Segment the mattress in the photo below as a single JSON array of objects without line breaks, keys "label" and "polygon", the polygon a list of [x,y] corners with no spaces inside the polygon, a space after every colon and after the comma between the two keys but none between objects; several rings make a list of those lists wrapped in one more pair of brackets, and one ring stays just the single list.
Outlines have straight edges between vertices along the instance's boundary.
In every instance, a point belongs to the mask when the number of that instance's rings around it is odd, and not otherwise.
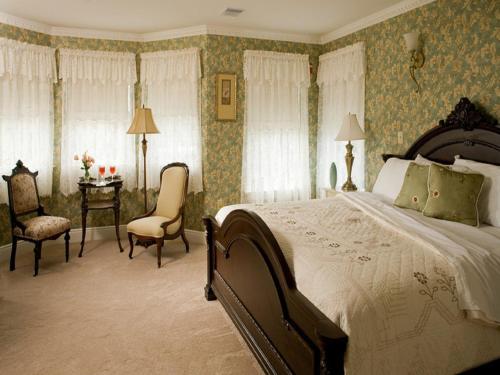
[{"label": "mattress", "polygon": [[500,276],[500,267],[495,268],[500,259],[500,230],[485,227],[479,228],[424,217],[418,212],[396,208],[383,202],[371,193],[338,194],[335,198],[302,202],[289,202],[235,205],[222,208],[215,218],[221,223],[232,210],[243,208],[254,211],[266,222],[276,238],[295,278],[298,290],[346,333],[349,338],[345,361],[346,374],[448,374],[457,373],[500,357],[500,330],[495,322],[497,307],[489,292],[498,293],[492,286]]}]

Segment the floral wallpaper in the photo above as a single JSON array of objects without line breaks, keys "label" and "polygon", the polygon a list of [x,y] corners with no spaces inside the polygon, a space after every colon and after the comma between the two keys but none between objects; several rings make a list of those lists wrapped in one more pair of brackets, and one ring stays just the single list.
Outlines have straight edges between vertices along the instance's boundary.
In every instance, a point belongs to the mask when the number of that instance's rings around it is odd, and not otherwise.
[{"label": "floral wallpaper", "polygon": [[[205,99],[209,106],[206,119],[208,128],[205,140],[208,153],[205,157],[205,184],[206,193],[205,208],[207,212],[214,213],[222,206],[240,202],[241,175],[243,139],[243,128],[245,101],[245,91],[243,75],[243,51],[249,49],[308,54],[313,71],[309,93],[309,123],[310,145],[310,160],[312,181],[315,181],[317,114],[318,89],[315,83],[320,46],[318,45],[222,36],[209,35],[205,69],[205,74],[209,85]],[[237,73],[237,121],[217,121],[215,108],[216,96],[216,73]]]},{"label": "floral wallpaper", "polygon": [[[204,193],[188,195],[186,210],[186,227],[198,230],[203,229],[201,220],[204,214],[214,214],[221,206],[240,202],[240,189],[243,125],[244,93],[243,72],[243,50],[248,49],[263,49],[287,52],[308,53],[313,67],[314,83],[320,46],[316,45],[242,38],[235,38],[203,35],[160,41],[141,43],[121,41],[89,39],[69,37],[54,37],[6,25],[0,23],[0,36],[36,44],[43,44],[58,48],[105,50],[137,53],[138,71],[140,66],[140,52],[146,52],[197,47],[201,50],[202,67],[201,94],[201,119],[203,146]],[[58,191],[60,173],[62,110],[61,84],[54,84],[54,182],[53,195],[43,199],[43,203],[49,213],[70,218],[75,229],[81,226],[80,192],[64,198]],[[216,88],[215,75],[220,72],[235,72],[238,77],[238,114],[236,122],[217,122],[215,104]],[[143,205],[142,191],[138,190],[131,192],[122,191],[121,224],[126,223],[134,216],[142,213]],[[309,95],[311,164],[312,173],[314,178],[316,132],[317,124],[317,86],[312,84]],[[7,205],[0,205],[0,246],[10,242],[10,225]],[[88,215],[87,227],[113,225],[112,211],[99,211]],[[135,88],[135,104],[140,103],[141,92],[139,83]],[[148,194],[150,203],[156,200],[157,191],[150,190]],[[82,149],[74,152],[83,152],[86,146],[82,144]]]},{"label": "floral wallpaper", "polygon": [[[365,101],[366,159],[366,185],[370,189],[382,164],[381,154],[403,152],[423,132],[436,125],[438,120],[445,117],[462,96],[467,96],[497,117],[500,113],[498,76],[495,67],[500,62],[495,49],[498,44],[498,18],[500,6],[497,0],[439,0],[432,3],[321,46],[310,44],[210,35],[196,36],[144,43],[51,36],[0,23],[0,36],[53,47],[139,52],[197,47],[201,50],[202,62],[201,99],[201,120],[203,145],[204,193],[188,196],[186,222],[188,228],[202,230],[201,218],[205,213],[215,214],[219,207],[240,202],[240,190],[245,93],[243,75],[243,50],[256,49],[309,54],[312,67],[312,82],[309,92],[309,121],[311,177],[314,185],[316,170],[316,142],[318,107],[318,88],[315,83],[319,55],[361,41],[366,43],[367,71]],[[69,217],[75,229],[81,226],[79,193],[65,198],[57,192],[60,172],[61,98],[61,85],[56,83],[54,91],[55,101],[54,189],[52,197],[42,199],[49,213]],[[216,88],[215,75],[222,72],[237,74],[237,120],[229,122],[217,121],[215,107]],[[421,32],[426,63],[416,74],[423,91],[420,95],[414,93],[414,87],[408,72],[409,57],[404,47],[403,34],[413,30]],[[142,191],[122,192],[122,206],[121,223],[142,212]],[[0,246],[10,242],[10,226],[7,205],[0,205]],[[112,212],[100,211],[89,215],[88,226],[113,225]],[[140,84],[135,87],[136,104],[140,103]],[[397,144],[397,131],[403,131],[403,144]],[[157,192],[151,190],[149,202],[154,201]]]},{"label": "floral wallpaper", "polygon": [[[496,0],[439,0],[429,4],[329,43],[323,46],[323,54],[360,41],[366,42],[367,70],[365,96],[366,161],[366,185],[370,190],[383,163],[381,153],[402,153],[425,131],[437,125],[439,119],[445,118],[462,96],[467,96],[497,118],[500,114],[498,70],[499,60],[497,49],[499,44],[498,21],[500,14],[500,3]],[[415,87],[408,70],[410,58],[405,48],[403,34],[412,31],[420,31],[423,50],[426,60],[424,66],[415,72],[422,89],[421,95],[414,93]],[[397,131],[403,132],[403,144],[397,144]]]}]

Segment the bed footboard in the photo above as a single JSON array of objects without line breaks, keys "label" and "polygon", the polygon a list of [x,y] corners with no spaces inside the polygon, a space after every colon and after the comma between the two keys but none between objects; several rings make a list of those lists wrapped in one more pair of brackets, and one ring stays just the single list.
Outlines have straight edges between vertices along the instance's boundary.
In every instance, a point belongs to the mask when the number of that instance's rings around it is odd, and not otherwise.
[{"label": "bed footboard", "polygon": [[295,281],[278,244],[270,230],[259,216],[252,212],[244,210],[236,210],[231,212],[220,227],[213,217],[205,217],[207,248],[207,284],[205,288],[205,295],[208,300],[218,299],[237,327],[266,373],[271,374],[343,374],[343,360],[348,338],[344,332],[307,300],[296,288]]}]

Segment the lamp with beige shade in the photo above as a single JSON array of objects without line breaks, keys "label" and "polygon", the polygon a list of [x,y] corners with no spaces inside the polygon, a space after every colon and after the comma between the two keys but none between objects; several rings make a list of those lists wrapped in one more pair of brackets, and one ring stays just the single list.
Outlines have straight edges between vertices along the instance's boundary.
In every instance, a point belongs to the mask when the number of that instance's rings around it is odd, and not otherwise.
[{"label": "lamp with beige shade", "polygon": [[365,135],[359,124],[356,114],[349,113],[345,118],[342,126],[340,130],[335,139],[337,141],[348,141],[346,148],[346,155],[345,157],[347,169],[347,180],[342,187],[342,191],[356,191],[357,189],[356,185],[352,181],[351,177],[352,167],[354,159],[352,152],[353,147],[351,143],[352,140],[358,140],[365,139]]},{"label": "lamp with beige shade", "polygon": [[146,134],[153,134],[160,133],[153,119],[152,112],[150,108],[144,108],[144,105],[142,108],[138,108],[135,113],[134,118],[130,127],[127,132],[127,134],[142,134],[142,149],[143,153],[144,173],[144,207],[146,213],[147,211],[147,201],[146,164],[147,142],[146,138]]}]

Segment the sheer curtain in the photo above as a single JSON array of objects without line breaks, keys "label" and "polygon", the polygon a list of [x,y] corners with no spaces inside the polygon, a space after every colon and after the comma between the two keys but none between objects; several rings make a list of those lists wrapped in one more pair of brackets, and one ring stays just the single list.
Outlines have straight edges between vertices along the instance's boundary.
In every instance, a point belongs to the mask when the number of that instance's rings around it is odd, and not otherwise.
[{"label": "sheer curtain", "polygon": [[77,180],[82,174],[80,162],[73,160],[74,154],[81,154],[86,151],[95,158],[96,164],[90,174],[96,176],[98,165],[116,165],[118,174],[124,179],[124,187],[129,191],[137,186],[135,137],[125,134],[131,123],[133,111],[133,88],[136,78],[135,54],[131,53],[108,52],[61,49],[59,76],[62,80],[63,98],[63,116],[61,150],[61,193],[66,194],[77,192]]},{"label": "sheer curtain", "polygon": [[309,59],[307,55],[259,51],[244,51],[244,74],[246,90],[246,115],[244,127],[244,143],[242,173],[242,202],[261,202],[306,199],[310,198],[309,148],[308,139],[308,88],[310,84]]},{"label": "sheer curtain", "polygon": [[[337,184],[338,191],[347,178],[345,159],[345,142],[336,142],[335,138],[346,115],[350,112],[356,114],[360,125],[364,130],[364,109],[365,75],[366,67],[364,42],[361,42],[320,56],[317,82],[320,88],[319,105],[319,120],[317,152],[317,184],[318,192],[323,188],[330,188],[329,172],[331,163],[336,163],[338,173]],[[365,175],[364,171],[365,157],[363,140],[352,141],[354,147],[353,152],[355,158],[352,173],[352,179],[360,191],[364,188]]]},{"label": "sheer curtain", "polygon": [[[199,49],[194,48],[174,51],[164,51],[141,54],[141,81],[144,104],[151,109],[160,134],[151,134],[148,138],[148,146],[147,161],[148,165],[147,184],[148,188],[160,188],[160,171],[162,167],[172,162],[183,162],[188,165],[190,173],[188,192],[199,192],[203,190],[202,181],[202,154],[199,100],[199,89],[201,74]],[[141,182],[143,172],[141,168],[140,173]],[[141,166],[143,156],[141,152]]]},{"label": "sheer curtain", "polygon": [[[32,171],[39,171],[37,182],[40,195],[45,196],[50,195],[52,191],[53,151],[53,84],[57,78],[56,73],[55,52],[53,48],[28,44],[0,37],[0,175],[10,174],[19,158]],[[0,203],[8,202],[6,183],[0,183]]]}]

